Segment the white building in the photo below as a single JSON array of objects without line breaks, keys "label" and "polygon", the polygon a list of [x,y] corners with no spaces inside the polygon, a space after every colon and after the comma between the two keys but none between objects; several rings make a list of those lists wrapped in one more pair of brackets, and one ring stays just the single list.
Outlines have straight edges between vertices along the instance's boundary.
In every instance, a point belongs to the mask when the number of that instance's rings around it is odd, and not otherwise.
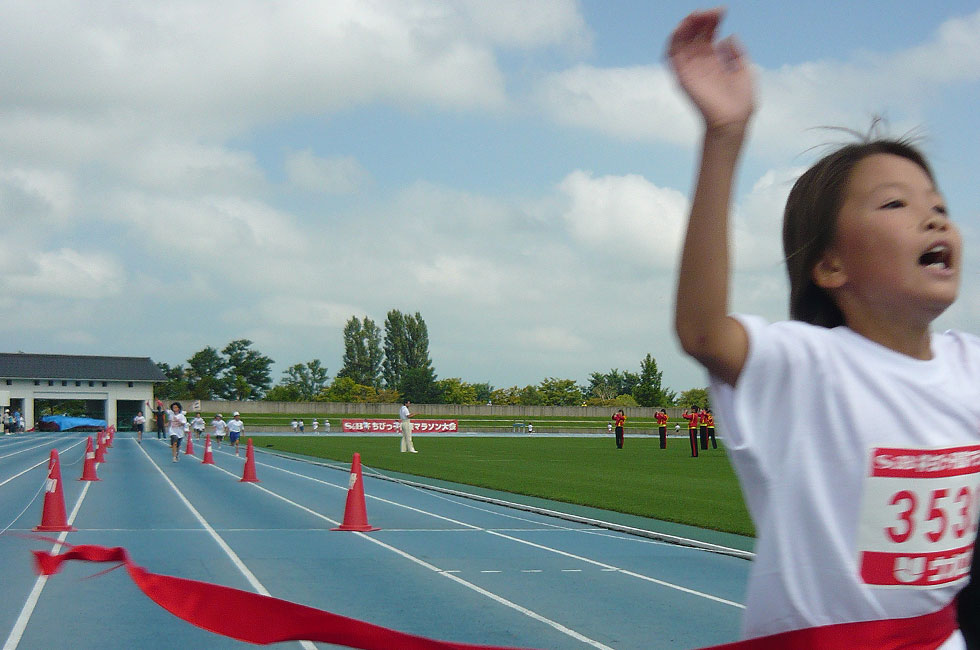
[{"label": "white building", "polygon": [[0,353],[0,405],[22,413],[28,430],[37,422],[35,400],[82,400],[86,402],[86,415],[104,420],[118,428],[130,429],[133,415],[141,409],[147,417],[147,428],[152,428],[152,418],[147,405],[153,403],[153,383],[167,380],[165,376],[150,358],[11,353]]}]

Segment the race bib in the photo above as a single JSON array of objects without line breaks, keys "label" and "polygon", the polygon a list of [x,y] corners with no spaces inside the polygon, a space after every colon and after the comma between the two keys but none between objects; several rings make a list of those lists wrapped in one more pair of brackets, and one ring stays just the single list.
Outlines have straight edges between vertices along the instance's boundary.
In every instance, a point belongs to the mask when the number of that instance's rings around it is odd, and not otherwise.
[{"label": "race bib", "polygon": [[857,556],[861,579],[868,585],[892,587],[934,588],[965,579],[970,571],[973,548],[980,516],[980,445],[937,449],[872,448],[869,471],[865,480],[861,519],[858,534]]}]

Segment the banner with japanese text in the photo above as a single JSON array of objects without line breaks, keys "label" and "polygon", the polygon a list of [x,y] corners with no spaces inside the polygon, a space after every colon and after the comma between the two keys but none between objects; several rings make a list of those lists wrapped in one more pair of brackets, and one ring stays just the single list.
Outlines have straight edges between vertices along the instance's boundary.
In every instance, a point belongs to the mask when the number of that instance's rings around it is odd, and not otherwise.
[{"label": "banner with japanese text", "polygon": [[[342,432],[351,433],[401,433],[399,419],[342,419]],[[422,420],[412,419],[412,433],[445,432],[458,432],[458,420]]]}]

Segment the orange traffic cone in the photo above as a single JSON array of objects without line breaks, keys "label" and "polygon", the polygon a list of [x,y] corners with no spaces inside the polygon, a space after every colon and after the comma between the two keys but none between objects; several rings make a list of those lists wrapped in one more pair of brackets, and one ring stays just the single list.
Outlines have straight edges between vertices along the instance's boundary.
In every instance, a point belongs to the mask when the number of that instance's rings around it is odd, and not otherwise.
[{"label": "orange traffic cone", "polygon": [[369,524],[367,519],[360,458],[359,453],[354,452],[350,473],[349,486],[345,508],[344,519],[342,525],[331,530],[367,532],[381,529],[373,527]]},{"label": "orange traffic cone", "polygon": [[79,480],[86,481],[99,481],[96,470],[96,455],[93,446],[92,437],[88,436],[82,475]]},{"label": "orange traffic cone", "polygon": [[95,454],[95,461],[98,463],[105,463],[105,458],[106,448],[104,443],[104,439],[101,432],[97,438]]},{"label": "orange traffic cone", "polygon": [[193,438],[192,434],[188,433],[185,448],[185,455],[194,455],[193,444]]},{"label": "orange traffic cone", "polygon": [[249,437],[247,445],[246,459],[242,478],[239,482],[260,482],[256,476],[254,455],[253,442]]},{"label": "orange traffic cone", "polygon": [[112,442],[114,431],[114,427],[110,427],[106,430],[105,439],[107,449],[113,447]]},{"label": "orange traffic cone", "polygon": [[45,488],[45,494],[41,524],[33,529],[36,531],[51,532],[60,531],[72,531],[77,530],[69,525],[67,521],[61,476],[59,456],[56,449],[52,449],[49,458],[49,473]]},{"label": "orange traffic cone", "polygon": [[206,438],[204,452],[202,464],[215,464],[213,458],[212,448],[210,438],[210,434],[206,434]]}]

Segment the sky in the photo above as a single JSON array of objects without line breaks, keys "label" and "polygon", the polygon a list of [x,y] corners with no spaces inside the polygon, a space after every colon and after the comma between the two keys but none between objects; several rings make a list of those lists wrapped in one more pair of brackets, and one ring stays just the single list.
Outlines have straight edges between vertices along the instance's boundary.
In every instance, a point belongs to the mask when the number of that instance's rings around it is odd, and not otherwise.
[{"label": "sky", "polygon": [[[673,288],[699,143],[699,121],[665,68],[664,46],[675,24],[698,5],[677,0],[430,0],[236,0],[127,2],[13,0],[0,8],[0,352],[143,356],[175,366],[202,349],[245,337],[274,361],[275,380],[290,365],[319,358],[333,376],[342,366],[344,324],[353,316],[382,323],[391,308],[423,315],[436,375],[509,388],[556,377],[587,383],[589,373],[615,368],[638,372],[642,357],[652,353],[668,387],[678,392],[708,384],[704,372],[682,354],[672,330]],[[962,294],[936,325],[976,331],[980,315],[980,117],[980,6],[975,2],[737,0],[730,3],[722,32],[738,34],[755,67],[758,105],[734,196],[732,311],[785,319],[788,293],[780,243],[782,206],[794,179],[832,145],[849,141],[835,126],[865,132],[876,115],[885,117],[889,135],[917,134],[966,241]]]}]

